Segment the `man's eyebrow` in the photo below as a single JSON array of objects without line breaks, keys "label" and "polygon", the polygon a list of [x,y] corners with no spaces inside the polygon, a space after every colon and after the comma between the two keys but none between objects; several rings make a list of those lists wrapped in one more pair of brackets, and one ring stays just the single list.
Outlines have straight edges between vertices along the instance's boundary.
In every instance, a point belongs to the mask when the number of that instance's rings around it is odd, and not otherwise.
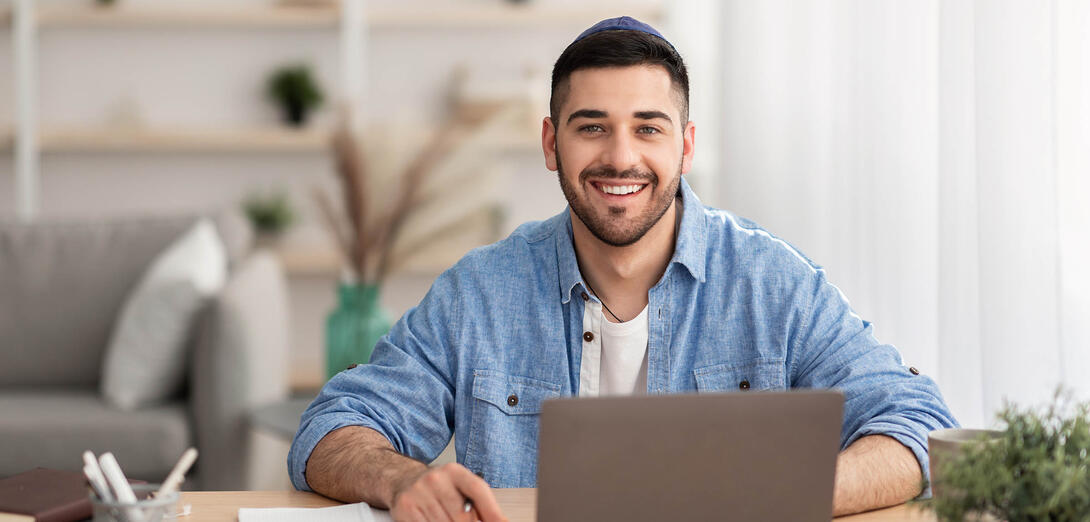
[{"label": "man's eyebrow", "polygon": [[654,119],[664,119],[668,122],[672,122],[671,118],[665,113],[660,111],[650,110],[652,111],[638,111],[634,113],[634,117],[647,120]]},{"label": "man's eyebrow", "polygon": [[577,118],[603,118],[607,116],[606,111],[591,109],[582,109],[572,113],[567,120],[567,124],[568,123]]}]

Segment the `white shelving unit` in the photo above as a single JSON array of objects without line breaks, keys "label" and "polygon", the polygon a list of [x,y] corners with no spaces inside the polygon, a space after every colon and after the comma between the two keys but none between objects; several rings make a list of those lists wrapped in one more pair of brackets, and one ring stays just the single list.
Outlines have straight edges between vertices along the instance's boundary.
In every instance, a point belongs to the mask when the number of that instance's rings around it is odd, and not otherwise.
[{"label": "white shelving unit", "polygon": [[48,129],[40,134],[40,150],[44,153],[69,152],[166,152],[173,153],[196,152],[222,153],[239,152],[321,152],[327,149],[331,138],[329,131],[317,129],[274,128],[230,129],[180,129],[162,130],[139,128],[116,128]]},{"label": "white shelving unit", "polygon": [[[608,4],[555,6],[542,1],[518,5],[497,0],[492,4],[460,4],[422,8],[375,1],[351,0],[312,5],[274,2],[231,6],[220,2],[182,2],[154,4],[124,3],[101,8],[89,0],[82,4],[52,5],[34,0],[12,0],[12,7],[0,7],[0,24],[11,27],[15,53],[17,119],[12,129],[0,129],[0,152],[14,152],[17,216],[24,221],[34,220],[38,210],[39,158],[44,154],[83,153],[193,153],[283,153],[322,154],[328,149],[329,129],[313,128],[298,130],[277,126],[261,128],[167,128],[123,127],[39,128],[37,118],[37,43],[44,34],[71,29],[125,30],[130,29],[245,29],[338,31],[342,83],[333,91],[345,93],[349,106],[359,106],[366,70],[364,51],[370,31],[426,28],[485,29],[554,26],[582,30],[589,19],[602,19],[623,13],[654,23],[661,23],[667,15],[663,4],[635,6],[615,2]],[[289,272],[300,276],[337,273],[341,261],[330,245],[325,248],[277,249]],[[513,133],[494,145],[501,150],[539,148],[537,134]]]},{"label": "white shelving unit", "polygon": [[[660,20],[663,15],[662,8],[625,6],[621,4],[559,7],[538,3],[524,5],[499,3],[431,7],[424,9],[380,3],[365,5],[363,0],[347,0],[326,4],[275,3],[225,6],[220,3],[160,4],[125,4],[103,7],[92,4],[38,5],[37,0],[13,0],[13,6],[0,9],[0,22],[13,28],[17,83],[17,109],[14,129],[0,132],[0,150],[14,150],[18,216],[28,222],[37,214],[38,159],[41,154],[64,152],[282,152],[321,153],[328,140],[328,131],[317,130],[297,131],[281,128],[224,130],[220,129],[89,128],[75,129],[38,129],[36,109],[37,78],[36,45],[41,32],[69,28],[221,28],[228,27],[339,30],[343,89],[352,98],[359,97],[365,70],[363,48],[371,28],[476,28],[563,25],[581,26],[589,18],[606,18],[622,11],[647,20]],[[520,147],[522,142],[498,144],[503,148]]]}]

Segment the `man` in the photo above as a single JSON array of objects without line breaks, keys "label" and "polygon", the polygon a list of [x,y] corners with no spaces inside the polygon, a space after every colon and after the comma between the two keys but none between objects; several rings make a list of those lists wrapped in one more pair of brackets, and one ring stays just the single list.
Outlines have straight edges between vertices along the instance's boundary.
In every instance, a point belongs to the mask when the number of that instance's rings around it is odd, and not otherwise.
[{"label": "man", "polygon": [[[731,214],[703,206],[681,176],[690,169],[695,147],[695,127],[688,119],[688,81],[685,66],[675,49],[653,28],[627,17],[602,21],[582,34],[563,53],[554,66],[550,115],[543,121],[542,142],[547,168],[555,170],[570,208],[548,221],[525,224],[502,242],[473,251],[439,278],[419,306],[409,311],[377,345],[370,362],[334,376],[304,415],[287,463],[294,485],[335,498],[391,508],[395,520],[504,520],[489,487],[535,486],[538,418],[542,401],[559,396],[834,387],[845,393],[845,417],[833,499],[836,515],[901,503],[917,495],[927,467],[926,435],[929,430],[956,425],[933,381],[903,364],[895,348],[879,343],[820,269],[786,243]],[[458,463],[432,469],[425,466],[448,444],[453,430]],[[471,498],[477,512],[462,513],[464,499]]]}]

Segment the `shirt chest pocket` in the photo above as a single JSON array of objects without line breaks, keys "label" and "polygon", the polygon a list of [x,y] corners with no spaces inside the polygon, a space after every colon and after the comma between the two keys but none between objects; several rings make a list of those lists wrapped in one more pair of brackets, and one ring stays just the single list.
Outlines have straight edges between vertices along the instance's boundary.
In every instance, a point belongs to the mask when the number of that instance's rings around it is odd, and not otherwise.
[{"label": "shirt chest pocket", "polygon": [[760,359],[742,363],[729,363],[719,364],[698,368],[693,370],[698,392],[711,392],[774,390],[786,390],[784,361]]},{"label": "shirt chest pocket", "polygon": [[536,482],[537,441],[541,408],[545,400],[560,397],[560,385],[526,377],[514,376],[491,370],[475,370],[474,375],[472,393],[473,398],[470,433],[467,448],[465,464],[471,471],[483,473],[487,481],[494,487],[533,487]]}]

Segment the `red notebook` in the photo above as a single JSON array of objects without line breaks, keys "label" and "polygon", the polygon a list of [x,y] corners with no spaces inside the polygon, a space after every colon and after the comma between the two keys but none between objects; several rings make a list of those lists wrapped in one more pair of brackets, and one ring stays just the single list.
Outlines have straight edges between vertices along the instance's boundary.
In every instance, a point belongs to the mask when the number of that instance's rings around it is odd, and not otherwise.
[{"label": "red notebook", "polygon": [[88,495],[89,491],[85,476],[79,472],[38,468],[4,479],[0,479],[0,522],[22,520],[41,522],[68,522],[90,518],[92,514],[92,506]]}]

